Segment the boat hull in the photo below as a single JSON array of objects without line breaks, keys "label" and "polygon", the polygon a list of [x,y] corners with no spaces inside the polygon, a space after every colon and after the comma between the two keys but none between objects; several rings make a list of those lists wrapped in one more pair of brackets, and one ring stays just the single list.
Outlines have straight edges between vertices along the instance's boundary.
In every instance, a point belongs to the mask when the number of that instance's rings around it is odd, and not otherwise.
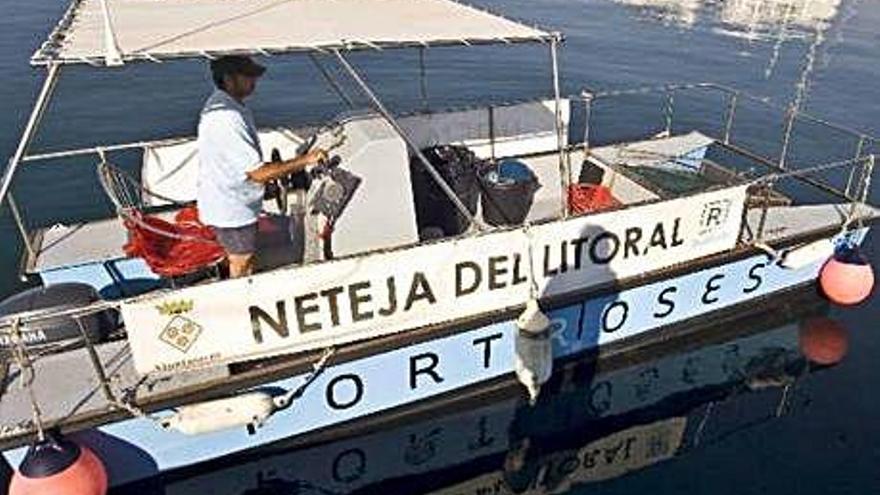
[{"label": "boat hull", "polygon": [[[112,485],[120,485],[258,447],[442,396],[512,375],[515,369],[517,328],[513,319],[459,331],[433,339],[328,366],[288,408],[276,412],[252,435],[244,427],[191,436],[172,429],[163,429],[151,418],[132,418],[108,424],[82,434],[82,440],[105,452]],[[814,282],[824,261],[820,259],[796,268],[786,268],[767,255],[760,254],[599,296],[573,302],[547,312],[553,323],[551,338],[554,359],[576,359],[579,355],[638,336],[658,333],[695,319],[709,319],[716,315]],[[301,386],[308,377],[304,374],[261,384],[259,390],[293,390]],[[7,459],[17,466],[26,449],[21,448],[5,452]],[[174,411],[158,411],[153,417],[166,417]],[[866,228],[855,235],[860,240],[866,235]]]},{"label": "boat hull", "polygon": [[[338,494],[386,487],[390,493],[406,492],[413,476],[438,475],[420,479],[419,492],[432,492],[430,486],[456,487],[462,477],[473,483],[474,464],[494,473],[477,477],[481,485],[491,485],[505,474],[495,471],[505,464],[504,457],[520,449],[527,438],[533,448],[539,442],[544,456],[532,460],[533,468],[520,471],[535,475],[561,457],[547,452],[560,452],[572,457],[601,445],[615,445],[624,434],[631,446],[564,474],[574,481],[600,481],[637,468],[684,452],[731,429],[731,424],[719,432],[717,422],[707,436],[695,425],[706,421],[704,404],[726,402],[746,389],[750,375],[789,367],[803,373],[798,336],[801,319],[820,313],[813,304],[803,316],[785,318],[764,312],[731,325],[713,326],[720,333],[690,349],[681,349],[680,341],[674,346],[653,345],[644,360],[634,363],[603,359],[595,373],[581,373],[581,366],[568,366],[547,397],[534,406],[508,393],[486,398],[489,387],[481,387],[471,395],[480,399],[453,399],[446,405],[435,403],[427,410],[384,421],[372,428],[359,422],[355,433],[328,441],[294,442],[267,449],[259,449],[197,471],[176,474],[163,480],[164,494],[205,493],[237,495],[270,487],[314,486]],[[638,456],[638,443],[658,435],[633,435],[647,424],[683,426],[687,419],[688,429],[647,427],[654,433],[673,433],[664,444],[666,456]],[[531,484],[539,482],[537,476],[525,476]]]}]

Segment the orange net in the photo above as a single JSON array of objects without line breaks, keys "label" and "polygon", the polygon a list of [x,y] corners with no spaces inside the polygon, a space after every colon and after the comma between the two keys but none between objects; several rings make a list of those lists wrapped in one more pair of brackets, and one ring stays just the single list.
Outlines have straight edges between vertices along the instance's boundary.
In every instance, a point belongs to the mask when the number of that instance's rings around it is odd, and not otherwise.
[{"label": "orange net", "polygon": [[164,277],[171,277],[185,275],[219,262],[226,256],[224,249],[217,241],[213,230],[199,221],[197,208],[192,206],[181,209],[175,216],[174,223],[134,210],[129,213],[124,222],[129,234],[128,243],[122,248],[127,255],[144,259],[153,272]]},{"label": "orange net", "polygon": [[599,211],[615,207],[621,204],[615,199],[608,188],[604,186],[589,184],[573,184],[569,186],[568,196],[569,206],[572,213],[576,214]]}]

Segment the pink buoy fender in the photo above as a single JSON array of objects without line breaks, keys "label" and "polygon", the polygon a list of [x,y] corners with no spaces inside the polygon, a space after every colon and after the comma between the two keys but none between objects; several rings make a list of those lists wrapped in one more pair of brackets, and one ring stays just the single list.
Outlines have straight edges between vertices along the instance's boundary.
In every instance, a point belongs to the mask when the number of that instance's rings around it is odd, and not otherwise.
[{"label": "pink buoy fender", "polygon": [[108,487],[108,479],[106,470],[101,460],[90,449],[63,438],[51,437],[31,446],[25,456],[17,472],[13,475],[9,490],[9,495],[106,495]]},{"label": "pink buoy fender", "polygon": [[856,247],[841,247],[825,264],[821,270],[819,277],[820,285],[824,293],[832,302],[842,305],[855,305],[867,299],[871,294],[874,284],[874,276],[872,267],[867,260]]},{"label": "pink buoy fender", "polygon": [[814,317],[803,322],[799,332],[799,345],[802,353],[810,362],[821,365],[832,365],[841,361],[845,356],[848,350],[848,332],[838,321],[825,317]]}]

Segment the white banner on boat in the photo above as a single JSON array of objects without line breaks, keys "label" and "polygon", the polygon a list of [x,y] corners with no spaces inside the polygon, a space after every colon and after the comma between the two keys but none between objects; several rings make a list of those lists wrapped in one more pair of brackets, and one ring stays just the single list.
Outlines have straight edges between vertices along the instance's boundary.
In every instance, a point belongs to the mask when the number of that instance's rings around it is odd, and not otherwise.
[{"label": "white banner on boat", "polygon": [[142,373],[179,370],[296,352],[367,339],[495,311],[526,303],[532,273],[542,297],[580,290],[609,281],[642,274],[734,248],[739,232],[747,186],[737,187],[532,227],[491,233],[259,274],[250,278],[225,281],[124,301],[122,311],[137,370]]}]

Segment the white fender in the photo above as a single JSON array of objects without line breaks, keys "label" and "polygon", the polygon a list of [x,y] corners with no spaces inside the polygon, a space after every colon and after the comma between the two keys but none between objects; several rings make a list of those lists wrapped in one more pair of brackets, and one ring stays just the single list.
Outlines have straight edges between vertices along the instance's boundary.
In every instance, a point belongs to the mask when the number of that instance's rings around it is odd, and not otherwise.
[{"label": "white fender", "polygon": [[534,335],[542,334],[548,331],[552,321],[543,313],[535,299],[529,299],[524,310],[517,319],[516,324],[521,331]]},{"label": "white fender", "polygon": [[540,392],[541,386],[548,381],[552,374],[553,365],[552,346],[550,335],[551,321],[540,309],[536,300],[530,298],[525,309],[515,323],[519,329],[515,341],[515,369],[518,380],[528,391],[531,405],[535,403]]},{"label": "white fender", "polygon": [[250,392],[241,395],[184,406],[180,407],[175,413],[161,420],[161,425],[166,429],[172,428],[189,435],[195,435],[213,432],[238,427],[246,427],[252,432],[254,428],[262,426],[275,409],[273,398],[270,394],[263,392]]},{"label": "white fender", "polygon": [[819,260],[824,260],[829,258],[834,254],[835,248],[834,242],[830,239],[822,239],[816,241],[792,248],[788,250],[782,255],[781,266],[785,268],[794,269],[802,268]]}]

